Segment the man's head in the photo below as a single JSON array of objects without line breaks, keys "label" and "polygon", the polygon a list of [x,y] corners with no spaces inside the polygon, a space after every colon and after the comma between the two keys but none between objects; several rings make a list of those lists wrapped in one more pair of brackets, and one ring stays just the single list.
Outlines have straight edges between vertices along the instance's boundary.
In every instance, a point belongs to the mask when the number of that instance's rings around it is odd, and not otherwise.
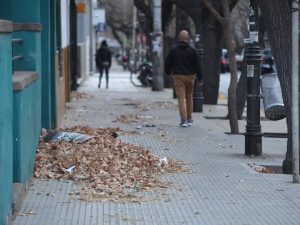
[{"label": "man's head", "polygon": [[188,31],[184,30],[180,31],[178,38],[179,36],[179,41],[187,42],[187,44],[189,39],[189,35]]}]

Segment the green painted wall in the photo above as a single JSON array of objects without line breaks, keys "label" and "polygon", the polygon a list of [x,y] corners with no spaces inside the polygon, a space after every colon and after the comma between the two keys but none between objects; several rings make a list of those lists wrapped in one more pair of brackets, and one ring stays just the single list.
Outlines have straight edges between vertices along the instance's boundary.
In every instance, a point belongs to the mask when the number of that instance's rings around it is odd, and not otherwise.
[{"label": "green painted wall", "polygon": [[13,91],[13,123],[14,157],[14,182],[20,182],[24,184],[27,184],[32,175],[35,153],[38,144],[41,127],[41,94],[42,96],[41,87],[41,34],[38,32],[33,32],[23,31],[21,32],[14,32],[13,36],[16,38],[23,38],[23,44],[19,46],[14,46],[14,55],[22,54],[25,59],[14,62],[14,69],[17,71],[36,71],[38,75],[38,80],[21,91]]},{"label": "green painted wall", "polygon": [[56,0],[50,0],[50,35],[51,33],[50,40],[50,58],[51,76],[50,74],[51,82],[51,87],[50,85],[51,91],[51,119],[51,127],[55,129],[57,122],[57,110],[56,105],[57,107],[56,84],[56,47],[57,49],[56,40]]},{"label": "green painted wall", "polygon": [[[20,92],[12,92],[12,67],[11,58],[12,54],[10,35],[0,35],[0,111],[0,225],[6,224],[7,216],[11,211],[12,191],[12,184],[13,180],[18,182],[27,183],[32,175],[33,165],[41,128],[41,106],[42,102],[41,97],[41,33],[28,31],[14,32],[12,38],[23,38],[23,45],[14,45],[14,55],[24,55],[24,60],[15,62],[15,70],[32,70],[38,73],[38,80]],[[45,1],[35,0],[0,0],[0,19],[5,19],[13,21],[15,23],[41,23],[41,4]]]},{"label": "green painted wall", "polygon": [[18,44],[14,45],[13,52],[14,55],[22,55],[24,59],[20,60],[16,60],[13,64],[14,70],[17,71],[34,71],[38,70],[40,73],[41,69],[41,59],[40,54],[41,56],[40,44],[41,38],[41,34],[37,32],[25,31],[20,31],[18,32],[14,32],[12,36],[14,38],[21,38],[23,41],[23,43],[19,45]]},{"label": "green painted wall", "polygon": [[33,83],[21,91],[13,91],[13,118],[14,128],[13,132],[14,146],[14,156],[13,154],[14,169],[13,174],[14,182],[19,182],[25,184],[27,184],[31,177],[32,177],[35,157],[36,150],[39,142],[39,138],[41,127],[41,109],[40,78]]},{"label": "green painted wall", "polygon": [[50,1],[48,0],[45,0],[41,1],[41,17],[42,29],[41,36],[42,34],[41,45],[42,52],[41,62],[42,68],[41,72],[42,96],[42,127],[46,129],[50,129],[51,127],[51,91],[51,80],[50,59],[51,55],[50,54],[50,41],[51,37],[50,24]]},{"label": "green painted wall", "polygon": [[[13,38],[21,38],[24,42],[20,45],[14,45],[13,54],[16,55],[22,55],[23,59],[14,62],[14,71],[36,71],[38,75],[38,80],[21,91],[13,91],[13,138],[14,154],[13,156],[14,182],[21,182],[26,184],[32,176],[33,165],[35,157],[35,153],[37,146],[41,129],[41,46],[41,33],[32,31],[18,31],[13,33]],[[10,1],[12,11],[11,12],[11,19],[16,23],[41,23],[40,0],[30,0],[26,1],[14,0]]]},{"label": "green painted wall", "polygon": [[38,71],[39,76],[40,75],[41,67],[41,34],[38,32],[24,31],[20,31],[18,32],[14,32],[12,35],[13,38],[20,38],[24,41],[23,42],[22,44],[15,44],[13,48],[13,54],[14,56],[18,55],[22,55],[24,59],[20,60],[16,60],[13,64],[15,72],[16,71]]},{"label": "green painted wall", "polygon": [[56,12],[56,0],[45,0],[41,2],[41,22],[43,27],[42,34],[42,46],[41,44],[42,52],[42,107],[42,126],[47,129],[51,129],[56,127],[57,120],[56,97],[56,67],[55,63],[56,51],[56,43],[55,39],[56,35],[56,28],[55,24],[56,22],[55,18]]},{"label": "green painted wall", "polygon": [[[39,74],[42,80],[41,82],[42,88],[42,127],[48,129],[55,128],[57,119],[56,98],[56,85],[55,74],[56,72],[55,63],[56,41],[55,43],[56,31],[55,21],[56,7],[56,3],[60,0],[42,0],[44,1],[36,0],[0,0],[0,19],[6,19],[13,20],[13,22],[30,23],[42,23],[41,42],[39,48],[42,48],[41,63],[41,73]],[[25,64],[24,70],[30,70],[31,65],[35,65],[29,55],[26,55],[29,56],[30,62]],[[16,62],[17,69],[23,67],[22,62]],[[27,41],[28,51],[30,51],[32,43]],[[22,33],[21,38],[23,35],[26,40],[28,35]],[[22,52],[22,47],[16,46],[18,52],[18,47]],[[20,37],[20,35],[14,35],[14,38]]]},{"label": "green painted wall", "polygon": [[11,20],[14,22],[28,23],[39,22],[40,20],[40,11],[39,9],[41,0],[0,0],[0,18],[3,19]]},{"label": "green painted wall", "polygon": [[12,190],[12,171],[13,149],[12,142],[13,144],[12,133],[12,83],[11,52],[11,38],[9,34],[0,34],[0,98],[0,163],[0,224],[2,225],[7,222],[7,216],[11,213]]},{"label": "green painted wall", "polygon": [[11,16],[11,12],[12,2],[10,1],[4,0],[0,0],[0,19],[5,20],[10,20]]}]

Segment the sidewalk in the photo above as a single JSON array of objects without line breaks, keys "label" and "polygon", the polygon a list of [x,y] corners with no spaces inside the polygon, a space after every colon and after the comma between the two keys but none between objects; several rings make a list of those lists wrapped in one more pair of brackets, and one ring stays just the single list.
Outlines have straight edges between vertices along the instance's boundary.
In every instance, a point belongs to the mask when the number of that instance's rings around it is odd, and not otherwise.
[{"label": "sidewalk", "polygon": [[[168,157],[184,161],[191,170],[191,173],[175,173],[164,176],[164,180],[171,182],[171,186],[168,190],[167,195],[160,199],[144,203],[117,203],[107,202],[94,203],[84,202],[73,198],[68,194],[77,189],[76,185],[71,182],[50,180],[46,181],[34,179],[20,211],[12,225],[100,225],[104,224],[157,225],[197,224],[210,225],[300,225],[300,186],[291,183],[292,175],[272,174],[260,174],[246,164],[281,166],[285,153],[287,139],[263,138],[263,155],[259,157],[245,157],[244,152],[244,136],[238,135],[225,135],[230,131],[228,120],[221,120],[205,119],[204,116],[226,116],[228,108],[224,105],[210,106],[204,106],[204,113],[194,113],[195,126],[180,129],[178,112],[175,101],[172,97],[172,90],[167,89],[162,92],[153,92],[148,88],[136,88],[130,82],[128,72],[121,71],[121,67],[114,67],[111,72],[110,89],[97,89],[98,77],[94,75],[80,87],[79,92],[86,93],[92,97],[75,99],[67,106],[68,110],[64,118],[62,127],[70,127],[76,125],[85,125],[96,128],[103,127],[119,127],[125,130],[134,130],[139,131],[140,135],[126,135],[119,137],[122,141],[145,146],[160,157]],[[262,125],[263,132],[286,132],[285,121],[272,122],[263,120]],[[126,124],[113,122],[119,115],[139,114],[142,121]],[[240,124],[240,131],[245,132],[245,119]],[[154,127],[142,126],[146,123],[154,125]]]}]

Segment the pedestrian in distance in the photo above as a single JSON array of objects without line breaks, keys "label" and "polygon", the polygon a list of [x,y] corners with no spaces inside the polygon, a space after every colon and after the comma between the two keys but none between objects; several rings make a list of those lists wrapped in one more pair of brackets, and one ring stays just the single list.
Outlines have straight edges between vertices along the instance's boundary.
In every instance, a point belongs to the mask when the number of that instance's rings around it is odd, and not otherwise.
[{"label": "pedestrian in distance", "polygon": [[96,55],[96,65],[99,71],[99,81],[98,88],[102,87],[101,86],[101,82],[103,74],[103,72],[105,72],[106,80],[106,87],[108,90],[109,74],[109,70],[111,66],[112,58],[111,53],[108,47],[106,40],[103,40],[99,49],[97,50]]},{"label": "pedestrian in distance", "polygon": [[192,111],[193,113],[193,97],[194,83],[197,76],[197,81],[201,86],[203,83],[201,70],[200,59],[195,49],[189,45],[189,34],[186,30],[182,30],[178,35],[179,41],[176,46],[172,47],[170,51],[167,56],[165,63],[165,71],[168,76],[172,74],[173,76],[175,91],[177,96],[180,118],[181,119],[180,124],[181,127],[186,127],[193,125]]}]

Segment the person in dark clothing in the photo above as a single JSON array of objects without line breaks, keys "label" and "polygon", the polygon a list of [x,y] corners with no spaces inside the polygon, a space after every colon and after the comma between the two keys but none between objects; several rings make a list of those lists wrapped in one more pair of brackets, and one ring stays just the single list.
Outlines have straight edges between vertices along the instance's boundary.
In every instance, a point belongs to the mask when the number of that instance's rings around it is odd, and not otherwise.
[{"label": "person in dark clothing", "polygon": [[106,87],[108,90],[109,74],[109,70],[111,66],[112,59],[111,58],[111,53],[108,47],[106,40],[103,40],[101,44],[101,47],[97,50],[96,57],[96,65],[98,69],[100,74],[99,77],[99,82],[98,87],[99,89],[101,85],[101,81],[103,74],[104,70],[105,71],[106,79]]},{"label": "person in dark clothing", "polygon": [[193,96],[194,84],[196,77],[200,85],[203,85],[202,77],[200,61],[199,57],[195,49],[190,46],[188,42],[189,38],[189,34],[186,30],[182,30],[179,34],[179,41],[177,45],[172,48],[167,56],[165,63],[165,71],[167,75],[173,74],[174,84],[175,90],[178,100],[179,113],[181,118],[180,126],[185,127],[193,125],[192,113],[193,111]]}]

